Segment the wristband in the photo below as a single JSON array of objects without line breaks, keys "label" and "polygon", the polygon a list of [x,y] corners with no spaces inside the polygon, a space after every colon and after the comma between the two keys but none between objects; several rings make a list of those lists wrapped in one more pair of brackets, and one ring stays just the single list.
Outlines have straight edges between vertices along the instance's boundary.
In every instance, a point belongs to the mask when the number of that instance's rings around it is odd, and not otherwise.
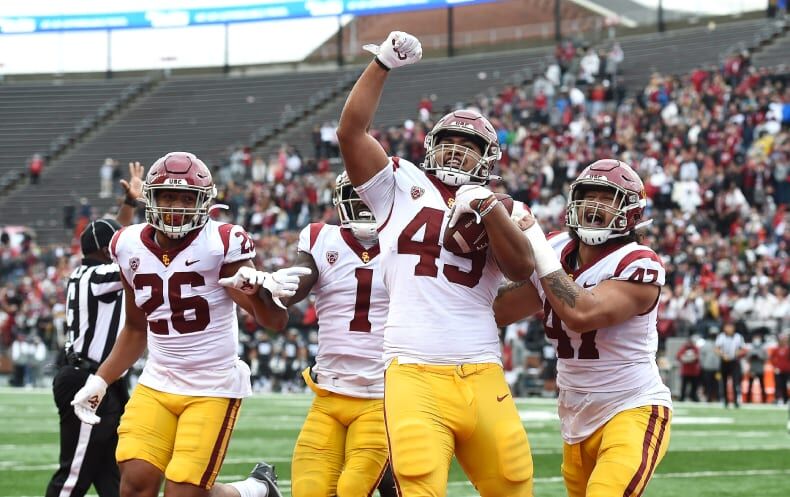
[{"label": "wristband", "polygon": [[391,70],[391,69],[384,64],[379,58],[378,56],[375,56],[374,59],[375,62],[383,69],[388,72]]},{"label": "wristband", "polygon": [[548,242],[539,224],[536,222],[531,227],[524,231],[524,233],[531,245],[535,264],[535,269],[539,278],[543,277],[558,270],[562,270],[562,266],[554,250]]},{"label": "wristband", "polygon": [[123,203],[126,205],[136,208],[138,207],[138,203],[136,199],[131,199],[128,197],[124,197],[124,199]]},{"label": "wristband", "polygon": [[494,194],[484,199],[479,200],[477,208],[475,210],[481,218],[487,215],[499,202],[499,201]]}]

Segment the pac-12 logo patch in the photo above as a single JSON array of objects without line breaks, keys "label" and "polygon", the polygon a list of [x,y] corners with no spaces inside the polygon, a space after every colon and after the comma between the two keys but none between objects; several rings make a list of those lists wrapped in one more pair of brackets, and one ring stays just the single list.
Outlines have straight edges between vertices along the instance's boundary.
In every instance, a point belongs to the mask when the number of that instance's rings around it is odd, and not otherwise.
[{"label": "pac-12 logo patch", "polygon": [[139,267],[140,261],[138,257],[132,257],[129,261],[129,263],[130,267],[133,272],[136,272]]},{"label": "pac-12 logo patch", "polygon": [[337,251],[328,251],[327,253],[326,251],[326,256],[327,262],[331,265],[335,263],[338,259],[339,255]]},{"label": "pac-12 logo patch", "polygon": [[424,188],[416,186],[412,186],[410,192],[412,199],[416,200],[417,199],[421,197],[424,193]]}]

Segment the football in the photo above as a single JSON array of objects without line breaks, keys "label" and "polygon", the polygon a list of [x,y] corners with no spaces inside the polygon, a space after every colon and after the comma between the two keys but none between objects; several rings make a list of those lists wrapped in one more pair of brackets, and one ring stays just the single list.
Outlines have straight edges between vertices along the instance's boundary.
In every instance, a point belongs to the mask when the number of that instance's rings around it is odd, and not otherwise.
[{"label": "football", "polygon": [[[444,235],[443,244],[444,248],[456,254],[465,254],[485,250],[488,246],[489,241],[483,222],[477,223],[474,215],[470,213],[462,214],[453,228],[446,227]],[[501,193],[495,193],[496,197],[504,206],[509,214],[512,214],[514,202],[511,196]]]}]

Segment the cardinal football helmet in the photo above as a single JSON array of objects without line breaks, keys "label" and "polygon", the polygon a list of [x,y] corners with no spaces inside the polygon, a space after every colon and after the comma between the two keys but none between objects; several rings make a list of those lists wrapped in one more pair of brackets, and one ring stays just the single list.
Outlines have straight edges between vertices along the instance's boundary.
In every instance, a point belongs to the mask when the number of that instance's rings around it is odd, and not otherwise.
[{"label": "cardinal football helmet", "polygon": [[342,228],[349,228],[354,236],[361,241],[375,241],[378,236],[376,221],[372,212],[369,208],[359,197],[350,181],[346,172],[344,171],[337,177],[333,196],[333,203],[337,210]]},{"label": "cardinal football helmet", "polygon": [[[422,169],[435,175],[439,180],[448,185],[457,186],[468,184],[485,184],[492,178],[491,173],[495,164],[502,156],[497,133],[492,124],[479,112],[469,109],[454,111],[441,118],[426,136],[425,141],[426,157]],[[446,143],[440,143],[442,138],[449,135],[467,135],[480,146],[481,153],[462,145]],[[460,167],[469,159],[473,160],[475,165],[467,172]]]},{"label": "cardinal football helmet", "polygon": [[[183,152],[171,152],[157,160],[150,169],[143,186],[143,196],[146,205],[145,210],[146,222],[162,232],[170,238],[181,238],[191,231],[201,228],[207,223],[210,204],[217,194],[210,170],[201,160],[191,153]],[[194,207],[170,207],[158,206],[156,201],[157,193],[163,190],[193,191],[197,198]],[[181,223],[174,223],[176,219],[181,219]]]},{"label": "cardinal football helmet", "polygon": [[[584,169],[575,181],[571,184],[566,214],[566,226],[575,233],[582,242],[589,245],[600,245],[611,239],[626,236],[634,231],[650,224],[653,220],[642,220],[646,203],[646,195],[643,183],[635,171],[626,163],[612,159],[604,159],[595,162]],[[584,199],[585,190],[605,188],[613,190],[615,194],[611,205]],[[611,221],[605,226],[594,227],[589,225],[597,218],[604,218],[603,211],[611,215]]]}]

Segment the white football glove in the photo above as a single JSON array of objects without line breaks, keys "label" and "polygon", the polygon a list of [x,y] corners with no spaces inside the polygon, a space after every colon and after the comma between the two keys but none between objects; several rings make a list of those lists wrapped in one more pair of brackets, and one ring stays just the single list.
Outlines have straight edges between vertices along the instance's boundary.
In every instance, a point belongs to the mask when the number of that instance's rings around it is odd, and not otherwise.
[{"label": "white football glove", "polygon": [[263,284],[269,273],[259,271],[252,267],[246,266],[241,266],[233,277],[220,278],[218,282],[220,285],[237,289],[248,295],[252,295],[256,293],[259,286]]},{"label": "white football glove", "polygon": [[87,379],[84,386],[76,393],[71,403],[78,418],[84,423],[95,425],[100,422],[100,417],[96,415],[96,410],[101,403],[107,388],[107,383],[99,376],[92,374]]},{"label": "white football glove", "polygon": [[418,62],[422,56],[422,49],[419,40],[413,35],[400,31],[393,31],[381,45],[367,44],[363,46],[363,49],[375,54],[379,62],[389,69],[404,66]]},{"label": "white football glove", "polygon": [[522,201],[514,201],[513,209],[510,218],[513,223],[522,231],[524,231],[531,227],[536,221],[530,210],[526,206]]},{"label": "white football glove", "polygon": [[294,295],[299,286],[300,276],[307,275],[313,271],[309,268],[300,266],[293,266],[295,267],[284,268],[269,274],[262,284],[271,294],[273,298],[279,304],[278,300],[283,297],[290,297]]},{"label": "white football glove", "polygon": [[471,213],[475,215],[476,219],[476,223],[480,223],[482,219],[482,215],[484,215],[500,201],[495,199],[491,204],[483,207],[484,211],[480,211],[480,206],[486,202],[482,202],[495,195],[491,191],[484,187],[479,185],[463,185],[458,189],[456,193],[453,207],[448,214],[449,219],[448,228],[453,228],[462,214]]}]

